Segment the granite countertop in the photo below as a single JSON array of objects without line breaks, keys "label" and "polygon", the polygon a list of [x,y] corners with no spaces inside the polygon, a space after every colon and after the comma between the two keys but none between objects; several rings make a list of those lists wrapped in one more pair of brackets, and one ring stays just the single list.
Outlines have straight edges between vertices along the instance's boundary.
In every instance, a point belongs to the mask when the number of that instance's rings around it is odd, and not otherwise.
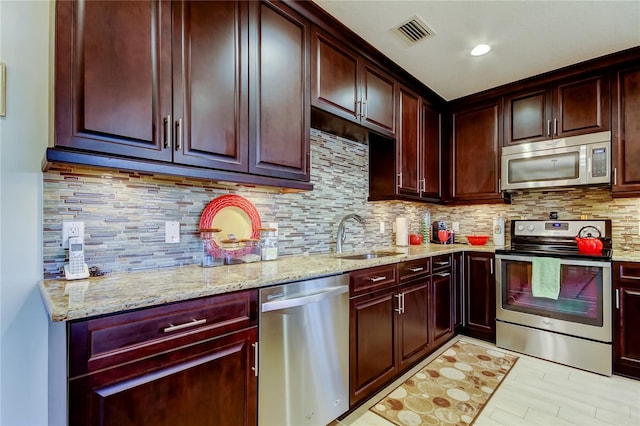
[{"label": "granite countertop", "polygon": [[79,319],[207,296],[342,273],[360,269],[437,255],[462,251],[475,251],[494,252],[493,245],[477,246],[459,244],[449,245],[430,244],[423,246],[395,247],[381,247],[376,250],[397,251],[404,253],[399,255],[363,260],[340,259],[334,254],[320,254],[282,257],[277,260],[206,268],[197,265],[144,271],[111,273],[105,276],[74,281],[61,279],[40,281],[39,286],[43,300],[51,321],[66,321]]}]

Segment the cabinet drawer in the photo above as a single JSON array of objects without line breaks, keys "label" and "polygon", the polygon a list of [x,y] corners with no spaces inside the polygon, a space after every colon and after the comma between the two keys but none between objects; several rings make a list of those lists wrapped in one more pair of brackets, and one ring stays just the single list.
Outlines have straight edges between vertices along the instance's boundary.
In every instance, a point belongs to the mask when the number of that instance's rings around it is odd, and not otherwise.
[{"label": "cabinet drawer", "polygon": [[617,263],[617,261],[614,265],[615,273],[617,280],[629,284],[634,284],[640,287],[640,262],[636,263],[632,262]]},{"label": "cabinet drawer", "polygon": [[350,286],[351,296],[382,289],[396,284],[396,264],[388,265],[355,271],[350,273]]},{"label": "cabinet drawer", "polygon": [[452,254],[446,254],[444,255],[440,255],[432,257],[432,271],[436,272],[443,269],[450,269],[452,266]]},{"label": "cabinet drawer", "polygon": [[257,289],[203,298],[93,319],[70,323],[68,327],[69,339],[69,376],[73,377],[147,356],[221,335],[257,324]]},{"label": "cabinet drawer", "polygon": [[398,264],[398,273],[400,282],[404,282],[407,281],[424,276],[428,276],[431,271],[431,258],[425,258],[402,262]]}]

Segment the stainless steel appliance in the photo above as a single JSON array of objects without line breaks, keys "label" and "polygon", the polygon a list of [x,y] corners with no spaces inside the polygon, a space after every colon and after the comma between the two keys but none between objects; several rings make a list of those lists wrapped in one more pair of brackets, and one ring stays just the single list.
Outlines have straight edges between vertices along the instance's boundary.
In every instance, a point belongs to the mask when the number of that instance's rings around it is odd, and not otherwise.
[{"label": "stainless steel appliance", "polygon": [[[511,247],[496,250],[496,288],[497,292],[496,333],[496,346],[605,375],[612,375],[611,248],[611,220],[512,220],[511,225]],[[600,231],[603,248],[602,253],[584,254],[579,252],[575,238],[581,230],[591,225]],[[543,285],[558,289],[556,294],[536,293],[535,285]],[[545,278],[542,283],[534,283],[536,274]]]},{"label": "stainless steel appliance", "polygon": [[309,425],[324,426],[348,410],[349,302],[348,298],[349,274],[343,274],[261,289],[260,294],[261,305],[259,319],[258,425],[262,426]]},{"label": "stainless steel appliance", "polygon": [[601,184],[610,184],[611,180],[610,168],[611,160],[611,132],[599,132],[584,135],[509,146],[502,149],[501,173],[502,177],[501,190],[508,190]]}]

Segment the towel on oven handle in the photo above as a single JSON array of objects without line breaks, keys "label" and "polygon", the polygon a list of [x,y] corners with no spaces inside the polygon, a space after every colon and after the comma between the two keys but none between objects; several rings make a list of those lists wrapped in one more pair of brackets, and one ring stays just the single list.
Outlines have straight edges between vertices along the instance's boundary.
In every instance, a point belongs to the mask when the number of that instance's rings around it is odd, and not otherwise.
[{"label": "towel on oven handle", "polygon": [[535,297],[542,297],[557,300],[560,292],[560,259],[543,257],[532,257],[532,295]]}]

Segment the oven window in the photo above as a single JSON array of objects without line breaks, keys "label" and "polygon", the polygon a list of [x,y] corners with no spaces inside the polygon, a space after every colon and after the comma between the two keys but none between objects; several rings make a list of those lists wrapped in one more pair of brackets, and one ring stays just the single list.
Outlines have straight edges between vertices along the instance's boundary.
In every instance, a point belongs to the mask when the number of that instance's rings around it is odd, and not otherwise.
[{"label": "oven window", "polygon": [[532,266],[531,262],[504,260],[502,264],[502,309],[544,316],[567,321],[597,326],[603,326],[603,268],[596,266],[568,265],[562,264],[560,274],[560,293],[557,300],[533,296],[531,288]]}]

